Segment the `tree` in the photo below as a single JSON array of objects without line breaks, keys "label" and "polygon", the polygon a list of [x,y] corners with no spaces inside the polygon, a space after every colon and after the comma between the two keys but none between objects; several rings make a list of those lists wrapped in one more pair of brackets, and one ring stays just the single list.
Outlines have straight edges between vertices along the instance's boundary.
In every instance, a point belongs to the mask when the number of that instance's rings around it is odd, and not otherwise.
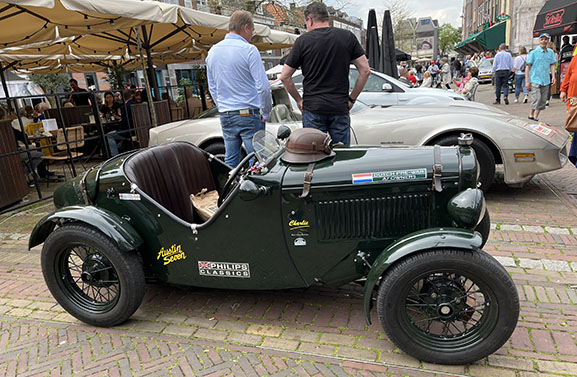
[{"label": "tree", "polygon": [[443,56],[450,51],[452,51],[455,44],[461,40],[461,32],[456,28],[448,23],[446,23],[440,26],[439,33],[439,47]]},{"label": "tree", "polygon": [[126,77],[130,72],[125,68],[124,64],[113,64],[113,67],[108,68],[107,75],[105,79],[110,85],[112,89],[119,90],[123,89],[125,85],[124,82]]},{"label": "tree", "polygon": [[[30,80],[35,83],[43,89],[44,93],[48,94],[57,92],[61,89],[68,87],[70,78],[67,74],[60,73],[58,74],[32,74],[28,76]],[[56,103],[55,97],[49,97],[49,100],[52,106],[55,107]]]},{"label": "tree", "polygon": [[[405,0],[386,0],[384,3],[385,7],[390,11],[396,48],[409,52],[416,48],[414,38],[415,37],[414,32],[416,25],[412,25],[410,21],[413,17],[414,13]],[[382,18],[378,20],[381,30],[382,28]]]}]

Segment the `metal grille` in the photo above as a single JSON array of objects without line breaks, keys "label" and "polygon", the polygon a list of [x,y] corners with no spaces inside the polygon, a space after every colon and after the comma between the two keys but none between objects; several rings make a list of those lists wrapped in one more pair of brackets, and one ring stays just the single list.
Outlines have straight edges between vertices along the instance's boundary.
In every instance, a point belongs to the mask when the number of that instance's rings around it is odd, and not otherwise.
[{"label": "metal grille", "polygon": [[431,198],[429,194],[407,194],[403,195],[392,195],[384,197],[328,201],[321,201],[316,204],[316,212],[319,225],[320,240],[330,240],[364,238],[379,238],[394,237],[430,227],[430,214]]}]

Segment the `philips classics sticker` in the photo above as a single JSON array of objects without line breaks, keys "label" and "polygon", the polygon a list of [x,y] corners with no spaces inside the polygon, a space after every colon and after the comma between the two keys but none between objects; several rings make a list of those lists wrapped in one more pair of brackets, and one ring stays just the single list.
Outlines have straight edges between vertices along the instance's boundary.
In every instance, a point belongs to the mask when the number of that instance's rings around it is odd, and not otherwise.
[{"label": "philips classics sticker", "polygon": [[223,277],[240,278],[250,278],[250,267],[248,263],[215,262],[207,261],[198,261],[198,269],[201,276]]},{"label": "philips classics sticker", "polygon": [[181,245],[177,245],[173,244],[169,249],[165,249],[164,247],[158,252],[157,259],[158,260],[162,259],[164,261],[164,265],[177,261],[186,259],[187,257],[185,253],[181,250]]},{"label": "philips classics sticker", "polygon": [[119,199],[122,200],[137,200],[137,201],[141,200],[141,198],[140,194],[136,193],[135,194],[129,193],[119,193]]},{"label": "philips classics sticker", "polygon": [[384,182],[406,181],[409,180],[422,179],[427,177],[427,168],[420,168],[418,169],[412,169],[392,171],[376,172],[360,174],[352,174],[352,183],[355,184],[361,183]]}]

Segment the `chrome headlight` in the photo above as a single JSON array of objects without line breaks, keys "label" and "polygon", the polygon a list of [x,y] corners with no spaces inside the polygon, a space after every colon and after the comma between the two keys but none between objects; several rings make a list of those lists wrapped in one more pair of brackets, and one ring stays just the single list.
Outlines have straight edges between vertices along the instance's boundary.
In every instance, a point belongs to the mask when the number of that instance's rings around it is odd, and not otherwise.
[{"label": "chrome headlight", "polygon": [[483,193],[480,189],[468,189],[461,192],[449,200],[447,210],[452,219],[454,224],[458,227],[472,229],[477,226],[485,212],[486,208],[486,205]]}]

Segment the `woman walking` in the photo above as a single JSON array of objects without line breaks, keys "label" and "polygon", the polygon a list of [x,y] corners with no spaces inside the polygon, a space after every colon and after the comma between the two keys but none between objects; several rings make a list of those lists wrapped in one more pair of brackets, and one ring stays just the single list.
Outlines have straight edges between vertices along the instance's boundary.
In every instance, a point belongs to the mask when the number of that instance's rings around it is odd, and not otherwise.
[{"label": "woman walking", "polygon": [[514,66],[512,70],[515,75],[515,98],[514,102],[517,103],[519,99],[521,90],[522,88],[524,95],[523,103],[527,103],[528,97],[528,91],[525,86],[525,72],[527,56],[527,49],[523,45],[519,49],[519,56],[515,57]]}]

